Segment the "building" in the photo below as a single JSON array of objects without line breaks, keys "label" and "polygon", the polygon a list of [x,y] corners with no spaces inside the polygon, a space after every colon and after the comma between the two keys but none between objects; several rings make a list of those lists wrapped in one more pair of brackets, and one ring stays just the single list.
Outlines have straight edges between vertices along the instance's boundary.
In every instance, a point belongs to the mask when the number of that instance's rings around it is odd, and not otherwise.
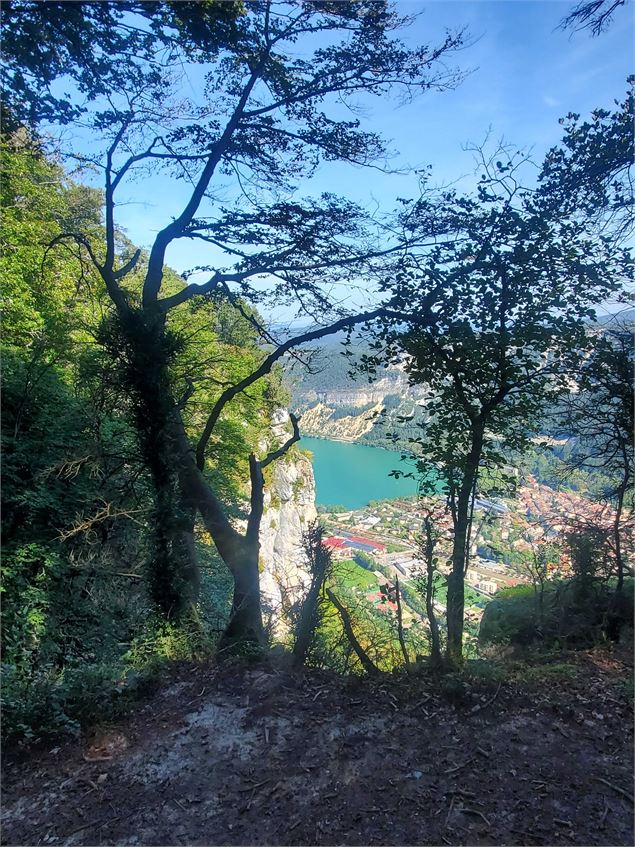
[{"label": "building", "polygon": [[386,550],[386,546],[382,543],[373,541],[370,539],[363,537],[346,533],[342,533],[341,541],[350,548],[369,553],[378,552],[383,552]]},{"label": "building", "polygon": [[498,584],[492,580],[480,580],[475,587],[484,592],[488,594],[494,594],[498,589]]},{"label": "building", "polygon": [[345,559],[349,557],[348,549],[341,538],[332,536],[327,538],[323,542],[324,546],[330,550],[334,559]]},{"label": "building", "polygon": [[349,558],[352,550],[356,550],[368,553],[383,552],[386,550],[385,545],[362,537],[344,533],[340,536],[331,536],[325,539],[323,543],[331,550],[335,558]]}]

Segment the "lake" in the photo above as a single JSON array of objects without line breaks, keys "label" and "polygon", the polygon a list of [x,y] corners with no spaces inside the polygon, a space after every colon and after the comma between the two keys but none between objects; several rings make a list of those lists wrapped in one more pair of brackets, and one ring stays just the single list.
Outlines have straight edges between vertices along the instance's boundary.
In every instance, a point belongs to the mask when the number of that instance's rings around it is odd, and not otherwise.
[{"label": "lake", "polygon": [[401,461],[399,452],[353,443],[346,443],[311,437],[301,437],[300,449],[309,449],[313,454],[313,465],[316,484],[316,502],[320,505],[342,505],[348,509],[362,508],[372,500],[393,499],[418,493],[416,479],[396,479],[388,474],[393,470],[411,470],[412,464]]}]

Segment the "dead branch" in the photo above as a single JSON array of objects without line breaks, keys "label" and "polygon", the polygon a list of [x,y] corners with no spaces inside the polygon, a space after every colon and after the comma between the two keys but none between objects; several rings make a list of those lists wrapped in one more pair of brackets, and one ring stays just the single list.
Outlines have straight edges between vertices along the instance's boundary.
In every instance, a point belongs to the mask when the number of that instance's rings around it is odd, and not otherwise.
[{"label": "dead branch", "polygon": [[372,676],[378,676],[379,670],[361,646],[353,630],[350,614],[331,590],[327,588],[326,594],[337,610],[341,619],[344,631],[352,648],[356,654],[366,673]]},{"label": "dead branch", "polygon": [[57,537],[57,540],[64,542],[76,536],[87,532],[93,528],[94,526],[107,520],[120,518],[124,517],[137,523],[142,524],[133,515],[148,513],[148,509],[142,508],[131,510],[114,510],[112,503],[106,503],[103,508],[99,510],[89,518],[79,518],[69,529],[60,531]]},{"label": "dead branch", "polygon": [[299,418],[292,413],[289,414],[293,429],[293,434],[279,449],[268,454],[260,463],[261,468],[265,468],[272,462],[280,458],[289,450],[292,445],[300,440],[299,423]]},{"label": "dead branch", "polygon": [[595,777],[596,781],[600,782],[607,786],[611,788],[618,793],[625,797],[632,803],[634,803],[634,797],[626,791],[620,787],[616,785],[601,777]]},{"label": "dead branch", "polygon": [[401,594],[398,575],[395,584],[396,594],[397,616],[398,639],[404,659],[406,669],[410,669],[410,661],[404,638]]},{"label": "dead branch", "polygon": [[223,391],[211,410],[196,449],[197,464],[200,470],[204,469],[206,448],[214,428],[226,404],[236,396],[271,371],[275,363],[293,348],[305,343],[319,339],[360,323],[364,323],[383,317],[389,317],[397,319],[404,319],[402,314],[380,308],[373,311],[343,318],[326,327],[321,327],[315,330],[307,332],[289,339],[278,347],[264,359],[260,366],[249,375],[239,382]]},{"label": "dead branch", "polygon": [[486,708],[494,702],[500,692],[502,681],[498,685],[496,691],[492,697],[483,704],[478,704],[470,710],[470,713],[473,714],[478,712]]}]

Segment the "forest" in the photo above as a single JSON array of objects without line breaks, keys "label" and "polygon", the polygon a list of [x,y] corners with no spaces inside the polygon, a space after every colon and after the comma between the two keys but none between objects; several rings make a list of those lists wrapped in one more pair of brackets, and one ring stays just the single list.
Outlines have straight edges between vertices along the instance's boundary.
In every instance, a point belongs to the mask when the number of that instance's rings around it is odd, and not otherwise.
[{"label": "forest", "polygon": [[[449,180],[398,160],[388,127],[370,119],[371,111],[447,98],[467,83],[475,40],[452,4],[438,4],[450,25],[419,42],[422,9],[376,0],[201,0],[194,2],[7,0],[2,9],[4,96],[2,106],[2,632],[3,844],[628,844],[632,841],[633,573],[633,162],[633,77],[584,114],[564,109],[552,144],[539,154],[493,137],[468,147],[474,174]],[[296,390],[371,389],[387,375],[392,381],[381,406],[344,399],[331,420],[372,413],[378,420],[362,440],[392,448],[413,466],[419,494],[403,507],[372,503],[375,529],[359,537],[366,515],[316,507],[311,457],[302,447],[304,404],[293,404]],[[558,25],[568,38],[600,45],[628,16],[624,0],[563,3]],[[469,576],[477,556],[505,573],[509,584],[490,599]],[[548,522],[536,511],[548,492],[565,516]],[[362,203],[357,185],[376,178],[377,199]],[[397,391],[404,384],[420,394],[413,414]],[[393,565],[406,548],[413,550],[413,574]],[[496,523],[493,507],[520,516]]]}]

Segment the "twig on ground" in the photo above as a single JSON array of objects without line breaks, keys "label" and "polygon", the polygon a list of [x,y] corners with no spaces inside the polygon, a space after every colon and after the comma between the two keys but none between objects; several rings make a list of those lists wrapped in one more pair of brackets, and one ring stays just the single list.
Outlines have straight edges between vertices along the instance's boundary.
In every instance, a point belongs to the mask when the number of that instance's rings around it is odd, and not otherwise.
[{"label": "twig on ground", "polygon": [[258,789],[271,781],[269,778],[258,782],[251,785],[240,788],[238,792],[245,792]]},{"label": "twig on ground", "polygon": [[500,691],[502,683],[502,679],[498,685],[496,691],[492,697],[483,704],[478,704],[470,710],[470,714],[474,714],[486,708],[493,703],[496,699]]},{"label": "twig on ground", "polygon": [[451,774],[456,772],[462,769],[468,765],[473,762],[473,758],[471,757],[466,761],[451,768],[443,772],[446,775]]},{"label": "twig on ground", "polygon": [[467,813],[475,815],[481,817],[484,822],[485,822],[486,826],[490,827],[490,822],[483,813],[476,809],[469,807],[462,807],[461,812]]},{"label": "twig on ground", "polygon": [[604,809],[601,815],[599,825],[600,823],[600,827],[603,827],[605,823],[608,814],[609,808],[609,806],[608,802],[605,797],[605,802]]},{"label": "twig on ground", "polygon": [[84,824],[72,830],[68,833],[67,837],[74,835],[88,828],[93,827],[101,826],[104,824],[118,819],[116,818],[102,818],[100,819],[94,820]]},{"label": "twig on ground", "polygon": [[445,827],[447,827],[450,818],[454,807],[455,798],[454,795],[451,797],[451,801],[449,809],[446,818],[445,823]]},{"label": "twig on ground", "polygon": [[452,793],[460,795],[464,797],[473,798],[477,797],[475,793],[471,791],[459,788],[453,788]]},{"label": "twig on ground", "polygon": [[601,777],[595,777],[596,781],[600,782],[611,788],[628,799],[629,799],[631,803],[634,803],[634,799],[633,796],[623,789],[616,785]]},{"label": "twig on ground", "polygon": [[202,691],[191,700],[185,704],[186,707],[191,705],[192,704],[201,697],[203,696],[206,690],[206,687],[203,687]]}]

